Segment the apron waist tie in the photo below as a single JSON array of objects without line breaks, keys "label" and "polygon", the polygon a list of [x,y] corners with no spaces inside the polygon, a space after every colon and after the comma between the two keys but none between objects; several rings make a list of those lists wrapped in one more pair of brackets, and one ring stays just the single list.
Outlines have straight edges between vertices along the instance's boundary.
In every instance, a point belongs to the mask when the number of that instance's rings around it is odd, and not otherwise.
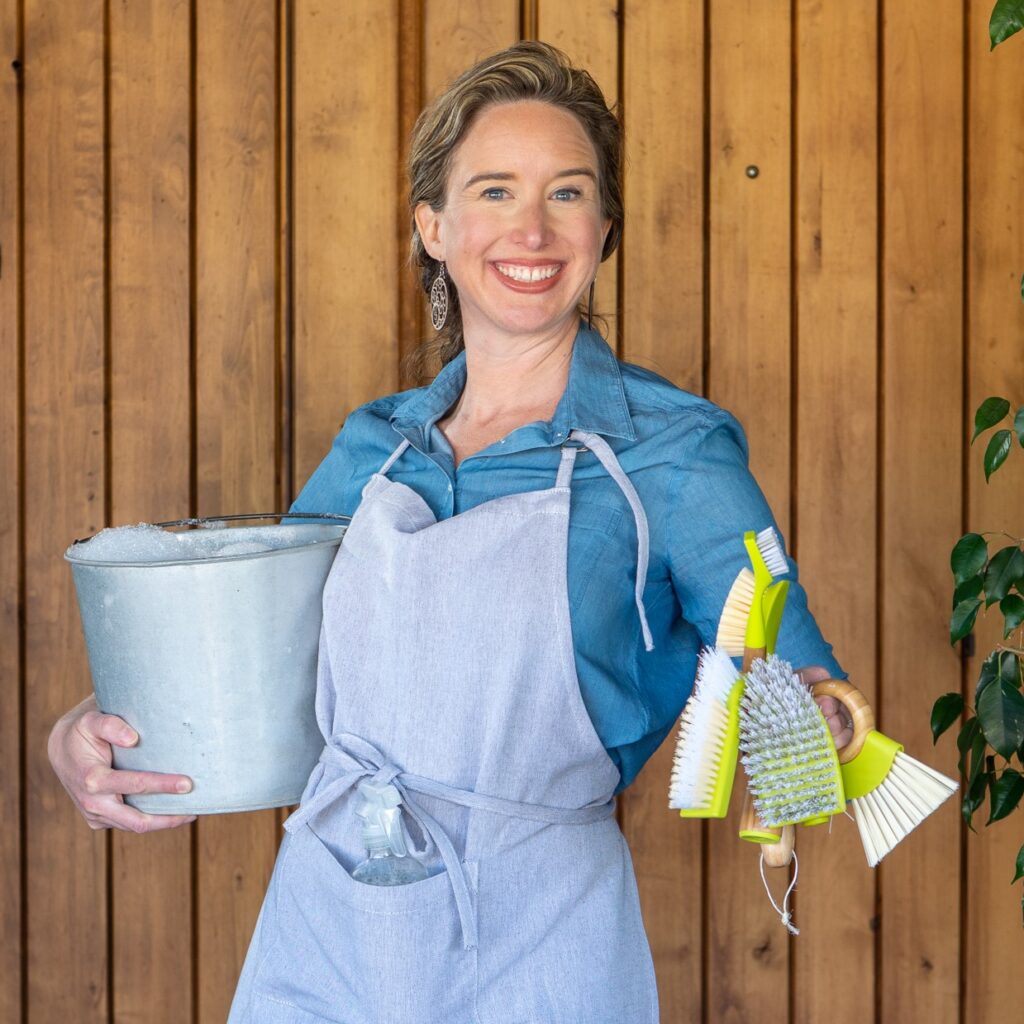
[{"label": "apron waist tie", "polygon": [[460,920],[464,950],[476,949],[478,942],[477,925],[463,866],[445,829],[409,794],[413,792],[449,801],[466,807],[523,819],[554,824],[592,824],[612,816],[614,812],[614,799],[577,808],[564,808],[509,800],[449,786],[431,779],[406,772],[386,760],[379,750],[366,740],[352,734],[343,733],[332,738],[324,748],[314,772],[314,788],[319,786],[328,767],[341,773],[298,808],[284,823],[285,830],[293,833],[364,778],[383,784],[392,783],[401,794],[403,806],[419,826],[425,838],[436,846],[450,879]]}]

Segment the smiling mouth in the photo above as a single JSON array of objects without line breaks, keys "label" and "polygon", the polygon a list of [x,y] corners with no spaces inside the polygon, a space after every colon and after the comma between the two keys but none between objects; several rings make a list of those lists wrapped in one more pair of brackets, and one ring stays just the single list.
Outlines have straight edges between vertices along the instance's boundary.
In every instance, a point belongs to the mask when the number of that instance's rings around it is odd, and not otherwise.
[{"label": "smiling mouth", "polygon": [[519,265],[495,262],[494,265],[498,272],[509,279],[526,283],[533,283],[547,280],[555,276],[562,268],[562,264],[555,264],[530,267]]}]

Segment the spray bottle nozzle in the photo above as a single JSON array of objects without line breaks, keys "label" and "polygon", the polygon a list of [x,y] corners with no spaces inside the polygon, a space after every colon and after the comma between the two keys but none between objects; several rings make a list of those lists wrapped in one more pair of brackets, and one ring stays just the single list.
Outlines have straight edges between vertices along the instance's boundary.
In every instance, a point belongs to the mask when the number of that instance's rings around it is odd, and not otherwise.
[{"label": "spray bottle nozzle", "polygon": [[363,821],[363,836],[368,845],[379,845],[386,841],[394,856],[405,857],[407,853],[401,822],[401,794],[392,783],[382,784],[366,780],[357,784],[357,791],[361,799],[356,807],[356,813]]}]

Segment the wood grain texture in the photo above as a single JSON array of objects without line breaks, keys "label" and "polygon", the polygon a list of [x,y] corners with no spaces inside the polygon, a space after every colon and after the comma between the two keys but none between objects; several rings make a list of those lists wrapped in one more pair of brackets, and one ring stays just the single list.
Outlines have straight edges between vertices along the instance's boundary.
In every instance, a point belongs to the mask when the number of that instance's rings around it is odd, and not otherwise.
[{"label": "wood grain texture", "polygon": [[423,69],[422,99],[428,103],[452,80],[482,57],[513,44],[519,38],[519,4],[514,0],[424,0],[423,17],[424,38],[422,51]]},{"label": "wood grain texture", "polygon": [[410,239],[412,227],[407,169],[412,131],[423,104],[422,87],[422,58],[424,46],[423,23],[423,0],[398,0],[398,165],[395,169],[396,193],[395,219],[398,278],[398,303],[397,334],[401,389],[412,387],[418,383],[406,367],[406,359],[425,336],[426,299],[415,270],[409,265]]},{"label": "wood grain texture", "polygon": [[[566,53],[576,66],[586,68],[594,78],[610,107],[615,108],[619,98],[618,38],[619,22],[617,7],[605,0],[536,0],[537,38],[554,46]],[[619,321],[618,296],[619,255],[616,251],[601,265],[596,279],[594,314],[603,318],[608,325],[598,325],[614,350],[618,351],[621,343]]]},{"label": "wood grain texture", "polygon": [[[853,683],[872,701],[876,691],[876,492],[877,322],[877,29],[875,8],[860,4],[828,4],[803,0],[796,7],[795,228],[794,240],[796,335],[794,551],[816,621]],[[800,872],[796,919],[802,935],[791,945],[795,959],[792,991],[795,1021],[810,1024],[825,1020],[857,1024],[874,1018],[875,876],[867,867],[855,823],[838,817],[830,826],[798,829]]]},{"label": "wood grain texture", "polygon": [[623,298],[622,318],[622,358],[661,374],[685,389],[699,394],[702,388],[704,289],[703,244],[704,197],[703,162],[704,92],[704,27],[702,5],[659,0],[626,7],[623,22],[622,106],[627,119],[624,188],[626,219],[620,258]]},{"label": "wood grain texture", "polygon": [[[622,105],[628,112],[625,183],[626,222],[619,263],[623,284],[622,330],[624,359],[660,373],[685,389],[699,392],[702,384],[703,284],[703,14],[700,5],[662,1],[627,6],[622,26]],[[666,811],[666,794],[676,742],[674,729],[621,799],[621,823],[632,852],[647,933],[655,963],[662,1020],[671,1021],[700,1020],[703,995],[702,948],[702,837],[705,827]]]},{"label": "wood grain texture", "polygon": [[[709,293],[709,397],[738,416],[749,438],[752,470],[766,494],[781,529],[788,536],[790,505],[790,90],[789,85],[790,39],[789,5],[778,0],[725,0],[712,6],[710,16]],[[743,1022],[786,1018],[789,1000],[789,937],[768,902],[758,874],[758,848],[737,838],[740,801],[734,798],[729,819],[710,823],[707,893],[709,909],[706,1006],[709,1021]],[[778,902],[785,890],[787,871],[779,870],[770,877]],[[749,165],[760,169],[756,179],[744,173]]]},{"label": "wood grain texture", "polygon": [[304,5],[296,11],[294,68],[295,78],[294,185],[295,323],[294,354],[296,399],[294,421],[296,483],[301,485],[327,452],[345,417],[358,405],[398,389],[398,269],[394,245],[398,203],[395,174],[398,157],[398,4],[394,2],[373,5]]},{"label": "wood grain texture", "polygon": [[[913,2],[887,5],[884,26],[883,191],[882,448],[883,452],[880,699],[875,706],[882,732],[899,740],[915,758],[938,764],[928,727],[930,706],[939,694],[960,688],[960,665],[948,642],[950,582],[948,554],[961,525],[962,391],[962,154],[962,11],[959,4]],[[880,1008],[884,1020],[918,1019],[940,1024],[958,1020],[959,912],[959,829],[955,804],[951,800],[888,856],[878,870],[883,908],[881,925]]]},{"label": "wood grain texture", "polygon": [[5,141],[0,153],[0,379],[3,383],[3,400],[0,404],[0,476],[6,483],[0,490],[0,711],[0,820],[5,824],[0,833],[0,1020],[20,1020],[22,1001],[22,950],[21,785],[21,725],[23,709],[22,646],[20,615],[22,564],[19,508],[22,486],[20,475],[21,414],[20,399],[21,357],[19,333],[20,306],[19,219],[19,68],[17,5],[10,1],[0,4],[0,138]]},{"label": "wood grain texture", "polygon": [[[1004,530],[1018,538],[1024,531],[1024,451],[1015,443],[1007,463],[985,484],[982,455],[992,431],[982,435],[972,448],[967,448],[974,411],[986,397],[999,395],[1010,399],[1014,411],[1024,404],[1024,309],[1019,288],[1024,269],[1024,93],[1024,38],[1017,36],[990,53],[987,30],[989,4],[971,3],[968,44],[969,104],[968,174],[970,205],[967,250],[969,288],[967,346],[968,388],[967,407],[959,422],[958,443],[968,462],[968,518],[964,528],[975,532]],[[1007,1018],[1024,1006],[1024,929],[1022,925],[1021,882],[1011,886],[1016,855],[1024,840],[1024,811],[1019,809],[1008,818],[983,829],[990,805],[986,802],[984,813],[974,815],[977,834],[966,834],[966,923],[963,952],[965,1024],[981,1024]],[[980,615],[975,628],[977,654],[967,662],[965,693],[972,707],[981,662],[1000,639],[1001,618],[994,610]],[[954,774],[955,748],[951,739],[942,739],[938,747],[948,773]],[[988,537],[992,553],[1010,542],[1005,536]],[[948,573],[943,593],[951,592]]]},{"label": "wood grain texture", "polygon": [[[190,309],[189,278],[190,12],[187,0],[158,5],[112,4],[110,27],[110,318],[111,523],[122,524],[179,518],[190,514]],[[112,899],[113,1021],[169,1024],[192,1019],[192,901],[190,829],[186,828],[140,836],[115,831],[112,835]]]},{"label": "wood grain texture", "polygon": [[58,11],[51,4],[29,2],[24,7],[25,203],[24,323],[26,340],[25,403],[26,686],[24,712],[27,807],[27,929],[28,1015],[33,1024],[97,1023],[107,1021],[109,1007],[107,941],[107,836],[90,831],[68,800],[46,757],[46,739],[56,719],[90,692],[90,684],[71,575],[61,556],[68,543],[102,528],[105,519],[104,352],[104,215],[103,4],[87,0]]},{"label": "wood grain texture", "polygon": [[[198,513],[207,515],[273,511],[281,499],[278,477],[278,417],[276,272],[278,163],[276,114],[278,109],[277,9],[273,0],[247,0],[243,2],[202,4],[197,7],[196,270],[197,485]],[[195,824],[198,834],[197,1024],[224,1022],[275,858],[279,835],[275,811],[205,817]]]}]

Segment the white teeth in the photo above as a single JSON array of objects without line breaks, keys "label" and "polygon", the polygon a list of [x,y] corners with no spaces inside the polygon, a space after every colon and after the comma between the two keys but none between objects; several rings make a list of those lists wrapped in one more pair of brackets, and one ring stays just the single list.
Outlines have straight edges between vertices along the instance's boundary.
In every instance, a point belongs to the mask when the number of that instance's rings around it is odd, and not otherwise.
[{"label": "white teeth", "polygon": [[500,273],[515,280],[525,282],[534,282],[548,279],[554,276],[561,269],[560,265],[555,265],[540,267],[529,267],[496,263],[495,265]]}]

